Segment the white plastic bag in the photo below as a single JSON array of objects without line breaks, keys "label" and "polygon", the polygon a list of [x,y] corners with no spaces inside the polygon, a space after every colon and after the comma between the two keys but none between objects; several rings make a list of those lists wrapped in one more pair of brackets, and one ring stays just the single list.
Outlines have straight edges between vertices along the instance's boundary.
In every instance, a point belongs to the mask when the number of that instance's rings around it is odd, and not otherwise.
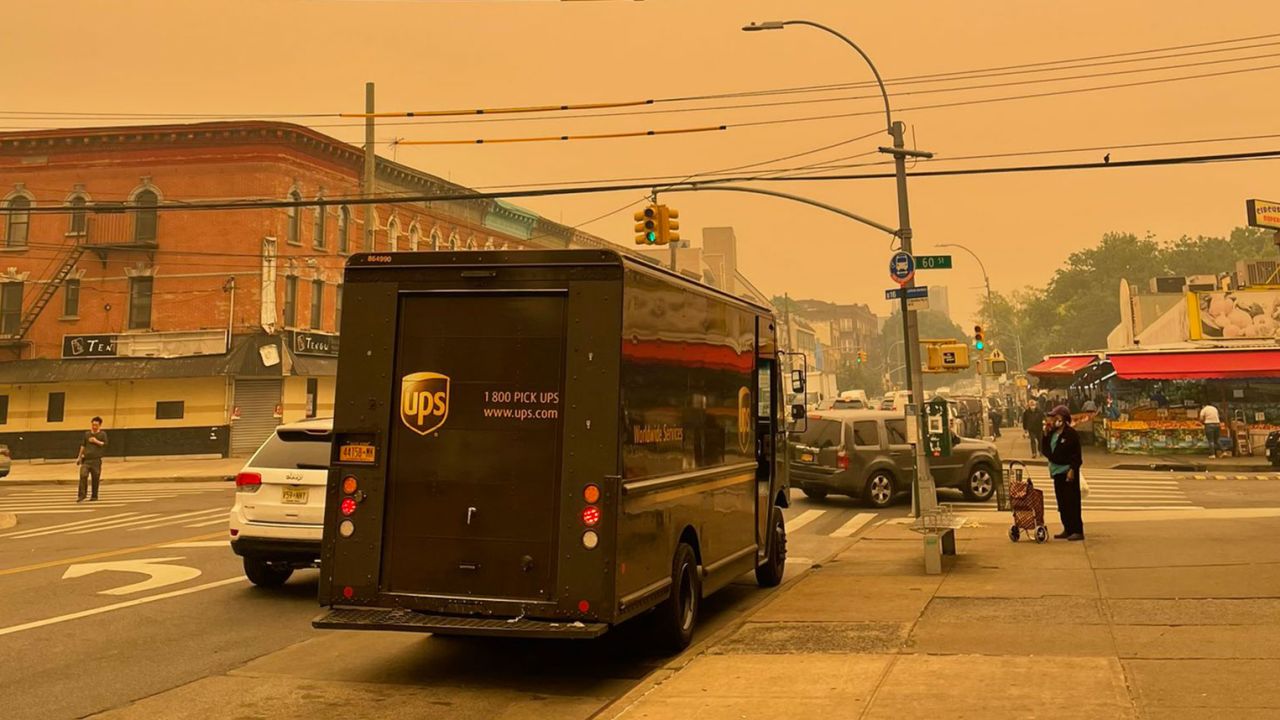
[{"label": "white plastic bag", "polygon": [[1083,500],[1089,496],[1089,485],[1083,473],[1082,469],[1077,469],[1077,477],[1080,487],[1080,495]]}]

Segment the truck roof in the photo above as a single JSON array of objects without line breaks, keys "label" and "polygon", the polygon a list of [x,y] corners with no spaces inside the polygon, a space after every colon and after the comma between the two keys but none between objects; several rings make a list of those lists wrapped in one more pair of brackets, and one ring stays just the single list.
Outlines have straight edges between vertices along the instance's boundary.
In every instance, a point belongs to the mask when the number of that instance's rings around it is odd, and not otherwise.
[{"label": "truck roof", "polygon": [[754,309],[767,314],[773,314],[772,308],[725,291],[624,252],[606,249],[553,249],[549,250],[484,250],[396,252],[371,252],[353,254],[347,261],[346,272],[357,281],[365,271],[374,271],[392,268],[426,267],[435,268],[442,267],[475,268],[498,266],[542,267],[594,265],[627,268],[659,276],[674,284],[686,286]]}]

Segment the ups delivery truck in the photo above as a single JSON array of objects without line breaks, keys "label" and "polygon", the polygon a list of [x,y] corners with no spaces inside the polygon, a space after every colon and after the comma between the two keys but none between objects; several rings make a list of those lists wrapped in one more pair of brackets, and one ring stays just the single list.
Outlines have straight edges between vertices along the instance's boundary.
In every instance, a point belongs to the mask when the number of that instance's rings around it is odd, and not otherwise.
[{"label": "ups delivery truck", "polygon": [[[605,250],[356,254],[346,269],[334,422],[333,462],[328,484],[319,594],[327,612],[313,622],[318,628],[421,631],[439,634],[595,638],[619,623],[647,613],[663,643],[675,649],[689,644],[702,598],[752,570],[760,586],[778,585],[785,569],[786,537],[781,508],[787,506],[786,411],[774,317],[771,310],[633,258]],[[802,377],[786,388],[802,393]]]}]

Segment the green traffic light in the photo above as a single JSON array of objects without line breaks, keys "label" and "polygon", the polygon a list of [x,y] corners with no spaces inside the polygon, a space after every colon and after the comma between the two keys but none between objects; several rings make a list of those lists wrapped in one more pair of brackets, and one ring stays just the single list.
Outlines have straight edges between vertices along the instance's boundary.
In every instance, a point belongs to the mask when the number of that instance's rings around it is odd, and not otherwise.
[{"label": "green traffic light", "polygon": [[985,343],[981,340],[975,340],[975,348],[978,350],[983,350],[985,347]]},{"label": "green traffic light", "polygon": [[657,234],[652,231],[646,233],[646,238],[647,242],[651,243],[655,243],[657,238]]}]

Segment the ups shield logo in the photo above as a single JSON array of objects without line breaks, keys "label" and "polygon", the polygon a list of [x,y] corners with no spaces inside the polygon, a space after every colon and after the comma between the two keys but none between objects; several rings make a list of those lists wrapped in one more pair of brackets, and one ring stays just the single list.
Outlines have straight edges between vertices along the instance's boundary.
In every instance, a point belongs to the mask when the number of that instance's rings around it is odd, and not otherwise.
[{"label": "ups shield logo", "polygon": [[401,381],[400,419],[409,429],[424,436],[440,428],[445,422],[448,416],[450,379],[446,375],[430,372],[420,372],[407,375]]},{"label": "ups shield logo", "polygon": [[746,387],[740,387],[738,397],[737,433],[740,450],[744,453],[749,453],[751,449],[752,423],[752,407],[750,390]]}]

